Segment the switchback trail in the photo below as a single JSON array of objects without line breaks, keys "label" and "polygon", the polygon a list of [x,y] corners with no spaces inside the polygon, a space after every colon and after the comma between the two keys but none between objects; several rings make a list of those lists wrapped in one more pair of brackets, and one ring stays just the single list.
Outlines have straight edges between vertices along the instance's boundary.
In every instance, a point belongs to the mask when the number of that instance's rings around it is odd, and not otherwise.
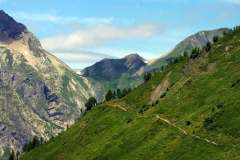
[{"label": "switchback trail", "polygon": [[[156,118],[162,121],[172,127],[175,128],[181,132],[182,134],[187,135],[200,140],[212,145],[216,146],[220,146],[220,144],[219,144],[214,141],[207,139],[209,138],[204,138],[199,136],[195,134],[191,134],[189,133],[184,129],[171,122],[171,121],[158,115],[156,115]],[[128,112],[128,110],[120,105],[115,105],[114,107],[118,108],[126,112]],[[145,116],[138,116],[141,117],[147,117]]]}]

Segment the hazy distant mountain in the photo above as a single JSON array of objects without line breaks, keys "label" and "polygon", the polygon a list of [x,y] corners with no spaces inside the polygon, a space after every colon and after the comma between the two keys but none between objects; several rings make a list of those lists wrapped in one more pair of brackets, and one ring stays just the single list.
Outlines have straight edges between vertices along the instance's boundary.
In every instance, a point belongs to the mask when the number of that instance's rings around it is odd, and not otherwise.
[{"label": "hazy distant mountain", "polygon": [[33,137],[40,137],[46,140],[64,130],[70,125],[74,123],[75,119],[79,118],[81,114],[85,109],[84,105],[88,97],[93,94],[90,87],[87,79],[78,75],[66,65],[54,56],[43,49],[37,38],[22,24],[17,22],[3,11],[0,11],[0,116],[0,158],[3,154],[4,156],[12,150],[16,153],[21,152],[24,146],[30,142]]},{"label": "hazy distant mountain", "polygon": [[118,78],[123,74],[128,72],[129,73],[134,73],[140,69],[142,67],[146,65],[145,60],[137,54],[131,54],[121,59],[104,59],[98,62],[93,65],[82,70],[82,75],[93,78],[93,79],[108,80],[113,80]]},{"label": "hazy distant mountain", "polygon": [[131,88],[135,87],[141,83],[142,81],[141,77],[137,74],[137,72],[146,66],[145,60],[137,54],[132,54],[120,59],[104,59],[98,62],[93,65],[82,70],[81,73],[82,75],[91,79],[92,85],[94,89],[95,87],[95,91],[99,100],[103,100],[104,99],[104,95],[108,89],[112,89],[121,88],[119,89],[127,88]]},{"label": "hazy distant mountain", "polygon": [[153,64],[152,62],[152,66],[157,67],[155,66],[159,67],[163,65],[165,65],[169,63],[169,59],[176,57],[182,56],[184,53],[185,52],[189,54],[190,54],[193,49],[196,48],[201,48],[205,46],[208,42],[213,42],[213,38],[216,36],[218,37],[222,37],[224,33],[225,32],[229,32],[229,29],[225,28],[221,28],[221,29],[212,30],[208,31],[202,31],[192,35],[188,37],[182,41],[178,44],[176,46],[171,52],[162,58],[157,59]]}]

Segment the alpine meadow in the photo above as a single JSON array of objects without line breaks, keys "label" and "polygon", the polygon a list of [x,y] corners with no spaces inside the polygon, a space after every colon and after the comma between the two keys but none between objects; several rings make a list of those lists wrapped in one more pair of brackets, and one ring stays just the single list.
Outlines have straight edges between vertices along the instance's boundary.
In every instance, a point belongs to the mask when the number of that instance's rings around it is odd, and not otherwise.
[{"label": "alpine meadow", "polygon": [[204,1],[177,0],[173,2],[161,0],[130,0],[101,2],[96,0],[67,2],[67,1],[35,1],[0,0],[0,48],[0,160],[240,160],[240,28],[239,17],[240,1],[220,0]]}]

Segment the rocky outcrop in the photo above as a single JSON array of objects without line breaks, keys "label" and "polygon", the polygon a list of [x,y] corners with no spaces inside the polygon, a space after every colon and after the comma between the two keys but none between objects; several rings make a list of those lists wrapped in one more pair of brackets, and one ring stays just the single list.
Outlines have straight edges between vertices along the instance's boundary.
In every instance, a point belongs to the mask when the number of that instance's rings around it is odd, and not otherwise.
[{"label": "rocky outcrop", "polygon": [[84,105],[88,97],[94,94],[87,79],[78,75],[62,62],[54,56],[43,49],[37,38],[22,24],[17,22],[4,12],[0,10],[0,115],[0,157],[11,151],[16,154],[22,152],[23,148],[35,137],[43,139],[44,141],[58,134],[69,126],[73,124],[76,119],[86,110]]}]

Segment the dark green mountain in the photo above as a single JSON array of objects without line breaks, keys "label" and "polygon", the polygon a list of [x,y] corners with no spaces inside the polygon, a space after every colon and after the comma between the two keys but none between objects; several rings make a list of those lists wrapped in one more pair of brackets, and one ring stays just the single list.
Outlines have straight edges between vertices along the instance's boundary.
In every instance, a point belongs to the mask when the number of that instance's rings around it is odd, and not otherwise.
[{"label": "dark green mountain", "polygon": [[118,88],[122,89],[127,88],[132,88],[142,83],[142,78],[140,73],[139,75],[139,71],[147,65],[144,59],[138,55],[136,54],[132,54],[120,59],[104,59],[98,62],[93,65],[82,70],[82,75],[90,79],[92,83],[92,85],[95,90],[96,95],[98,100],[103,100],[104,98],[105,93],[110,89],[114,89]]},{"label": "dark green mountain", "polygon": [[211,46],[210,51],[202,50],[199,55],[190,58],[186,57],[182,57],[170,65],[162,72],[154,73],[149,81],[141,85],[125,97],[121,99],[108,102],[95,107],[91,111],[87,112],[85,116],[71,128],[54,139],[22,156],[21,160],[74,160],[78,159],[85,160],[129,160],[134,159],[143,160],[147,159],[156,160],[171,160],[175,159],[184,160],[240,160],[240,117],[240,70],[240,29],[238,27],[221,38]]}]

